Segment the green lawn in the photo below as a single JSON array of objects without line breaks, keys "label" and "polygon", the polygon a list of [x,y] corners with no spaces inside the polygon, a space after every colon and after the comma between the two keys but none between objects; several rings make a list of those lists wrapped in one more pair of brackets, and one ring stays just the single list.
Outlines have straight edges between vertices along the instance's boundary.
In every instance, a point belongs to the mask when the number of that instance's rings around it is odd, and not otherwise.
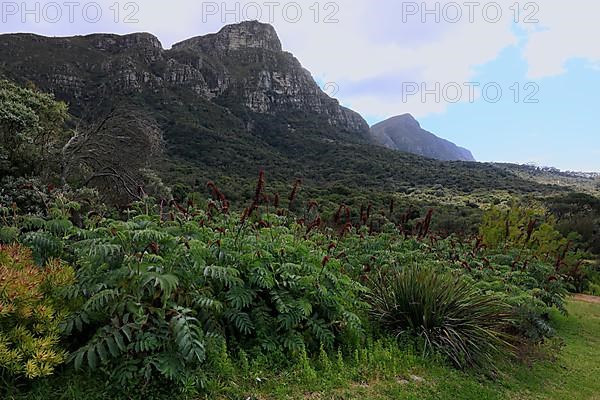
[{"label": "green lawn", "polygon": [[520,368],[514,375],[510,381],[510,398],[566,400],[595,400],[600,399],[600,304],[591,304],[572,301],[569,306],[570,317],[555,316],[556,326],[566,345],[555,363],[546,363],[537,365],[532,369]]},{"label": "green lawn", "polygon": [[394,353],[393,349],[381,349],[365,367],[364,359],[351,366],[346,365],[343,372],[333,364],[324,370],[287,372],[275,377],[267,373],[235,382],[223,382],[221,399],[349,399],[373,400],[378,399],[452,400],[463,399],[483,400],[490,399],[506,400],[589,400],[600,399],[600,304],[590,304],[572,301],[568,307],[570,315],[566,317],[557,313],[553,317],[558,333],[564,340],[564,348],[560,351],[549,348],[546,357],[557,356],[556,360],[538,361],[529,366],[509,367],[496,379],[492,380],[469,374],[461,373],[410,353]]}]

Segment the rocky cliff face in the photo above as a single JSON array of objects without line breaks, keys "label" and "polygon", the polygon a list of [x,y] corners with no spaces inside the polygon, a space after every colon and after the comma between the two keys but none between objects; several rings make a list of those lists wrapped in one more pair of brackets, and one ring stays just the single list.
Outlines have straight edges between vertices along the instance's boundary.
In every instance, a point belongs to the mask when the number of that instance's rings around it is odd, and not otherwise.
[{"label": "rocky cliff face", "polygon": [[421,128],[419,123],[411,114],[404,114],[387,120],[375,125],[371,129],[371,135],[376,142],[391,149],[398,150],[419,155],[426,157],[444,161],[476,161],[469,150],[456,146],[455,144],[440,138],[429,132]]},{"label": "rocky cliff face", "polygon": [[174,45],[170,54],[182,61],[204,56],[213,61],[219,71],[223,72],[215,87],[211,87],[211,92],[220,95],[225,93],[230,97],[243,99],[244,106],[255,112],[263,114],[284,114],[292,110],[319,114],[325,117],[329,125],[355,132],[362,137],[367,137],[368,127],[360,115],[340,106],[338,102],[325,94],[316,83],[310,74],[291,53],[282,51],[282,45],[273,27],[269,25],[256,22],[245,22],[240,24],[227,26],[216,34],[193,38]]},{"label": "rocky cliff face", "polygon": [[188,39],[173,46],[173,49],[189,49],[200,50],[201,52],[215,56],[231,51],[253,49],[258,49],[278,52],[282,52],[282,45],[275,30],[271,25],[254,22],[244,22],[239,24],[226,26],[217,33]]},{"label": "rocky cliff face", "polygon": [[185,105],[193,101],[198,107],[207,102],[227,110],[242,120],[246,127],[253,127],[256,117],[267,116],[282,121],[293,115],[294,129],[301,129],[305,121],[312,130],[315,118],[322,122],[320,128],[326,137],[331,130],[349,139],[368,140],[368,125],[358,114],[341,106],[322,91],[311,76],[291,54],[283,51],[281,43],[273,27],[259,22],[246,22],[227,26],[217,33],[190,39],[177,44],[171,50],[164,50],[159,40],[151,34],[139,33],[122,36],[103,34],[65,38],[49,38],[28,34],[0,35],[0,75],[19,81],[32,81],[43,90],[54,92],[59,98],[69,102],[74,113],[84,114],[100,102],[109,103],[118,98],[135,96],[154,102],[160,98]]},{"label": "rocky cliff face", "polygon": [[[272,27],[254,21],[225,27],[218,33],[186,40],[166,51],[154,35],[142,33],[121,36],[105,34],[62,38],[50,38],[29,34],[0,35],[0,79],[9,79],[21,84],[31,83],[69,103],[71,113],[83,120],[94,120],[111,110],[125,105],[152,116],[162,127],[166,144],[165,156],[153,161],[152,166],[169,186],[184,182],[192,190],[203,191],[207,180],[221,182],[234,202],[253,197],[256,177],[259,169],[266,171],[274,190],[284,194],[296,177],[302,177],[308,198],[326,192],[334,194],[327,202],[345,202],[350,195],[362,199],[375,196],[384,199],[391,193],[411,187],[428,187],[439,184],[458,190],[488,189],[492,185],[500,190],[531,190],[532,184],[490,165],[449,164],[386,148],[405,150],[435,158],[447,158],[427,148],[441,140],[422,130],[413,118],[404,117],[373,127],[373,136],[362,118],[322,92],[311,76],[292,55],[284,51]],[[417,140],[409,147],[402,147],[402,132],[417,132],[417,138],[436,138],[432,141]]]}]

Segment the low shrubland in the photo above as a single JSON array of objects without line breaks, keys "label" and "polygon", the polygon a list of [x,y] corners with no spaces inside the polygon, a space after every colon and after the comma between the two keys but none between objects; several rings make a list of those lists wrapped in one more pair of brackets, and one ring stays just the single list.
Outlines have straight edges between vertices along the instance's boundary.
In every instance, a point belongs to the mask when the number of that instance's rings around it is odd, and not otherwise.
[{"label": "low shrubland", "polygon": [[[343,205],[325,221],[315,203],[308,204],[297,216],[264,196],[264,182],[259,181],[253,203],[242,213],[234,213],[216,186],[206,207],[196,207],[191,200],[184,205],[145,198],[117,216],[71,201],[61,193],[53,193],[46,213],[24,214],[11,207],[3,209],[2,242],[18,243],[3,253],[3,265],[28,264],[22,277],[25,287],[47,286],[39,275],[53,283],[51,292],[41,291],[35,301],[45,305],[45,317],[50,319],[47,343],[54,351],[38,374],[4,362],[0,368],[13,393],[39,385],[38,377],[54,372],[56,380],[87,376],[84,381],[132,396],[160,398],[165,390],[189,393],[212,392],[220,375],[237,365],[271,364],[283,369],[319,362],[343,362],[375,340],[417,351],[427,357],[436,357],[462,369],[476,367],[493,371],[521,346],[535,344],[554,334],[548,318],[553,307],[565,312],[565,299],[571,278],[567,267],[580,256],[564,247],[561,236],[536,234],[549,231],[544,225],[534,225],[531,234],[535,247],[512,243],[484,223],[479,237],[439,237],[429,231],[433,211],[410,227],[366,208],[356,217]],[[6,336],[7,327],[23,326],[16,314],[2,313],[0,321],[9,352],[15,341]],[[22,351],[21,365],[29,353]],[[60,270],[62,278],[51,278]],[[561,263],[551,261],[556,254]]]}]

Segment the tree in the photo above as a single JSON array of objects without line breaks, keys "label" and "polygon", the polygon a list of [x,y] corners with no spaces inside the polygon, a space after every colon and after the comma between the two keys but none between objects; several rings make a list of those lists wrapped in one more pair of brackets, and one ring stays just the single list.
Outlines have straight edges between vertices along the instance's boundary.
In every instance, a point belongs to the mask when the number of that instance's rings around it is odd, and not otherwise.
[{"label": "tree", "polygon": [[65,128],[65,122],[68,118],[67,107],[64,103],[56,101],[52,95],[41,93],[34,89],[28,88],[23,88],[5,80],[0,80],[0,176],[4,177],[9,176],[20,177],[41,175],[45,178],[50,178],[58,165],[57,158],[57,151],[62,141],[66,140],[67,132]]},{"label": "tree", "polygon": [[113,110],[95,122],[81,129],[77,128],[74,134],[62,148],[61,179],[63,184],[72,181],[78,182],[83,186],[92,186],[116,199],[125,197],[129,200],[141,198],[143,193],[144,179],[147,169],[160,155],[163,149],[163,139],[161,130],[153,119],[141,112],[134,109],[124,108]]}]

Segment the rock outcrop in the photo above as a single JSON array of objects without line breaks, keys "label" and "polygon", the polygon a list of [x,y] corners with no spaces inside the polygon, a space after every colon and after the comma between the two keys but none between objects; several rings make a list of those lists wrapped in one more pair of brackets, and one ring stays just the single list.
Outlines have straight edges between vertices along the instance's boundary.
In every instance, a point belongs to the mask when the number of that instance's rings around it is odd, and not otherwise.
[{"label": "rock outcrop", "polygon": [[322,122],[321,128],[326,136],[328,130],[332,129],[349,140],[369,140],[367,123],[356,113],[343,107],[321,90],[311,75],[292,54],[283,51],[281,43],[273,26],[252,21],[223,27],[218,33],[192,38],[177,44],[165,51],[157,37],[147,33],[138,33],[126,35],[99,34],[62,38],[50,38],[28,34],[0,35],[0,74],[17,81],[32,81],[43,90],[50,91],[71,104],[71,110],[77,114],[85,114],[87,109],[96,107],[99,99],[106,103],[123,96],[137,96],[148,98],[148,93],[183,103],[194,102],[198,104],[209,102],[225,108],[245,121],[246,126],[254,126],[255,114],[270,116],[279,120],[294,119],[295,130],[305,125],[313,127],[315,118]]},{"label": "rock outcrop", "polygon": [[282,45],[274,28],[268,24],[264,24],[253,21],[247,21],[239,24],[226,26],[217,33],[197,37],[189,39],[174,45],[172,49],[197,49],[204,53],[216,56],[231,51],[253,49],[259,49],[277,52],[282,52]]}]

